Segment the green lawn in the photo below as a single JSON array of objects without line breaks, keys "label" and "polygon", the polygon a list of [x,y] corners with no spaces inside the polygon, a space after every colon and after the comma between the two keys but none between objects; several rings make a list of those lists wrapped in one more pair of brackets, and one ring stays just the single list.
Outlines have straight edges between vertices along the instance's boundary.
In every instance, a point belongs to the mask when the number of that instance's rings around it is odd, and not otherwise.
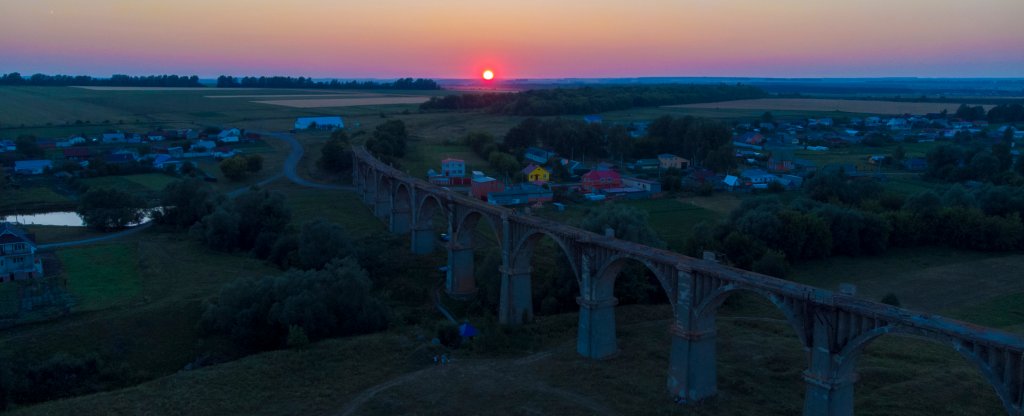
[{"label": "green lawn", "polygon": [[49,187],[40,185],[38,186],[28,186],[18,189],[4,189],[0,190],[0,213],[33,212],[52,210],[69,209],[74,207],[75,203],[69,197],[59,194]]},{"label": "green lawn", "polygon": [[289,182],[280,182],[268,186],[268,189],[281,192],[286,195],[288,204],[292,211],[292,224],[298,227],[307,222],[320,218],[342,225],[353,237],[357,238],[366,236],[375,232],[386,231],[386,225],[372,214],[371,207],[364,205],[354,192],[321,190],[296,187]]},{"label": "green lawn", "polygon": [[99,310],[126,303],[139,294],[141,285],[137,265],[137,253],[134,245],[127,243],[117,243],[64,249],[58,252],[58,256],[64,268],[69,290],[78,301],[77,310],[82,311]]}]

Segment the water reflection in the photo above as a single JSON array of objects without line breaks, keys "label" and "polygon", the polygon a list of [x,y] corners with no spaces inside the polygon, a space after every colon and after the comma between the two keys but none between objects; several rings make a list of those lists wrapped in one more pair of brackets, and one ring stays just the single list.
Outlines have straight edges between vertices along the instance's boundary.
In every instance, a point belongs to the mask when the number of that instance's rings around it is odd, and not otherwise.
[{"label": "water reflection", "polygon": [[[1,217],[3,222],[11,222],[29,225],[69,226],[78,227],[85,226],[84,221],[80,215],[73,211],[58,211],[53,212],[30,214],[22,214],[10,215]],[[147,222],[151,220],[151,211],[147,211],[142,221],[138,223],[129,224],[129,226],[135,226]]]}]

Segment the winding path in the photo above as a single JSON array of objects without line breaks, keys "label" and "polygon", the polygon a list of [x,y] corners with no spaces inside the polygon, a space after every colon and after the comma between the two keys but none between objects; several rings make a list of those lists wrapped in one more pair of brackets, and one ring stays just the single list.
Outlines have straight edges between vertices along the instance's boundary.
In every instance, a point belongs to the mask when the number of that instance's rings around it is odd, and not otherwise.
[{"label": "winding path", "polygon": [[[283,165],[283,172],[272,176],[254,184],[258,186],[264,186],[286,176],[290,181],[300,186],[324,190],[334,190],[351,191],[355,190],[355,186],[347,186],[326,184],[309,181],[299,176],[297,172],[297,167],[304,154],[304,149],[299,141],[295,139],[293,135],[287,133],[261,132],[261,134],[287,142],[290,146],[290,151]],[[136,234],[152,226],[152,221],[115,233],[102,236],[80,240],[64,242],[41,244],[36,247],[40,250],[52,250],[56,249],[90,244],[108,241]],[[235,197],[242,194],[254,185],[246,185],[225,193],[230,197]]]}]

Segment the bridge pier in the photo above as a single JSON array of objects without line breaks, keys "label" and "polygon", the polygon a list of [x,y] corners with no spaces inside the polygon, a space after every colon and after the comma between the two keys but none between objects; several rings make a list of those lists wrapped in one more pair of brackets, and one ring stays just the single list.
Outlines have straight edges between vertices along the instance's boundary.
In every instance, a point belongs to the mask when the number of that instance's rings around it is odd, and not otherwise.
[{"label": "bridge pier", "polygon": [[377,191],[376,186],[371,184],[369,186],[365,186],[362,195],[364,204],[369,205],[374,205],[377,200]]},{"label": "bridge pier", "polygon": [[531,268],[517,270],[503,267],[501,271],[501,281],[499,307],[499,322],[504,325],[520,325],[533,320],[531,277]]},{"label": "bridge pier", "polygon": [[449,245],[448,267],[446,279],[446,291],[450,296],[458,298],[465,298],[472,297],[477,291],[474,274],[474,254],[471,247],[459,247],[451,243]]},{"label": "bridge pier", "polygon": [[618,302],[616,298],[612,297],[600,300],[589,300],[582,297],[577,297],[576,302],[580,305],[577,344],[577,350],[580,355],[593,359],[602,359],[611,357],[618,352],[616,334],[615,316],[614,309]]},{"label": "bridge pier", "polygon": [[392,211],[392,201],[390,195],[378,195],[375,202],[374,207],[374,212],[377,217],[383,219],[387,220],[390,215]]},{"label": "bridge pier", "polygon": [[675,321],[669,328],[671,347],[667,387],[673,400],[685,403],[696,403],[717,395],[716,336],[714,316],[702,317],[697,309],[701,301],[695,295],[696,277],[688,271],[678,270],[676,274],[676,292],[670,295],[675,297],[674,308]]},{"label": "bridge pier", "polygon": [[389,232],[396,234],[405,234],[410,232],[411,214],[411,210],[408,208],[396,208],[391,213],[389,224]]},{"label": "bridge pier", "polygon": [[412,229],[411,238],[411,249],[414,254],[421,255],[429,254],[434,251],[436,238],[434,229],[429,226],[417,226]]},{"label": "bridge pier", "polygon": [[814,314],[809,367],[803,374],[806,385],[804,415],[839,416],[852,416],[854,412],[854,385],[857,378],[852,365],[843,365],[841,357],[832,345],[838,319],[835,312],[818,308]]},{"label": "bridge pier", "polygon": [[669,328],[672,339],[667,387],[673,399],[686,403],[696,403],[717,395],[716,334],[715,330],[693,332],[688,330],[678,321]]}]

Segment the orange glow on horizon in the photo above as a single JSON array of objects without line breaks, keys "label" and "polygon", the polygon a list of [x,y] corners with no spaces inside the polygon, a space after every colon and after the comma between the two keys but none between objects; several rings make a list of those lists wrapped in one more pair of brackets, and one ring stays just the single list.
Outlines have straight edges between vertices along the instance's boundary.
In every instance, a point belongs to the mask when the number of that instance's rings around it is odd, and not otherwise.
[{"label": "orange glow on horizon", "polygon": [[482,76],[483,79],[488,81],[493,80],[495,76],[493,71],[488,69],[488,70],[483,71]]}]

